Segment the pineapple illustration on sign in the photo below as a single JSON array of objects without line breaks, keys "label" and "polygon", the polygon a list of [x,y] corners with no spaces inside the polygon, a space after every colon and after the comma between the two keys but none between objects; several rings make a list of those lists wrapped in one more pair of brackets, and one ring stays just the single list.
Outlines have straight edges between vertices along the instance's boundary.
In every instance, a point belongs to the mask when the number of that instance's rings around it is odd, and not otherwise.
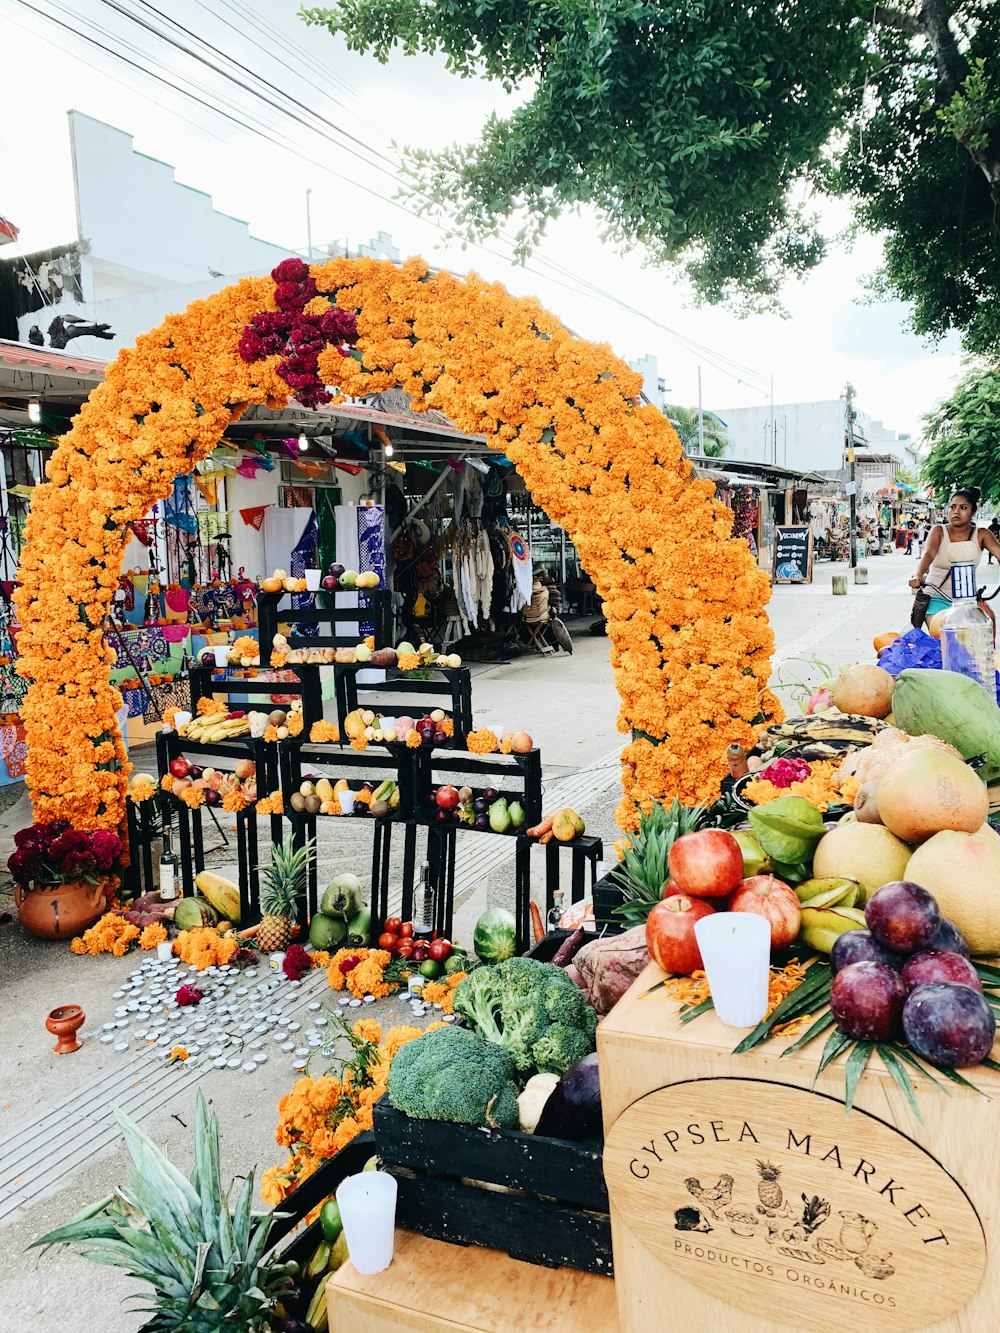
[{"label": "pineapple illustration on sign", "polygon": [[779,1179],[781,1172],[781,1168],[771,1162],[758,1160],[756,1164],[760,1178],[757,1184],[757,1191],[760,1204],[760,1211],[767,1213],[773,1213],[781,1209],[783,1202],[783,1191]]},{"label": "pineapple illustration on sign", "polygon": [[311,839],[297,849],[290,834],[280,846],[272,845],[270,865],[263,870],[260,897],[262,919],[257,938],[257,945],[263,952],[272,952],[286,949],[291,939],[292,929],[306,886],[314,851],[314,843]]}]

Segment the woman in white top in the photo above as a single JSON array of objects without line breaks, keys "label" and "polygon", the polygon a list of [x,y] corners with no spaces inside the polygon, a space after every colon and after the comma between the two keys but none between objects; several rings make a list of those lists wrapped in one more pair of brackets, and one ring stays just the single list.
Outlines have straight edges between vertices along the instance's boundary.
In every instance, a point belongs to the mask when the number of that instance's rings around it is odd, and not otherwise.
[{"label": "woman in white top", "polygon": [[961,488],[952,493],[946,511],[947,523],[933,526],[929,534],[915,576],[909,580],[909,586],[917,591],[925,584],[932,595],[926,611],[926,619],[951,606],[951,570],[953,565],[963,563],[980,564],[984,549],[1000,558],[1000,541],[986,528],[978,528],[974,518],[980,494],[976,488]]}]

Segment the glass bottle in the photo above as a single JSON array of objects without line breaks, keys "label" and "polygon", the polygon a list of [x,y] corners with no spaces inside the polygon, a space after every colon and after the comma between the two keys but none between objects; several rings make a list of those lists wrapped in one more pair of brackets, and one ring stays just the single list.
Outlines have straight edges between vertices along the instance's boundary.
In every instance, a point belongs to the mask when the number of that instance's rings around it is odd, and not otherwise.
[{"label": "glass bottle", "polygon": [[561,889],[555,889],[553,896],[553,904],[548,914],[547,923],[547,929],[549,932],[561,929],[561,925],[564,909],[564,891]]},{"label": "glass bottle", "polygon": [[977,606],[975,565],[969,562],[954,565],[952,569],[952,608],[944,618],[942,629],[942,661],[944,669],[962,674],[978,683],[991,701],[996,702],[996,679],[994,657],[993,627],[989,617]]},{"label": "glass bottle", "polygon": [[159,860],[159,895],[162,901],[172,901],[178,899],[177,874],[177,860],[172,848],[171,835],[172,831],[170,821],[165,819],[163,827],[161,854]]},{"label": "glass bottle", "polygon": [[421,866],[417,888],[414,900],[414,913],[413,940],[430,942],[433,938],[436,913],[435,891],[431,882],[429,862],[425,860]]}]

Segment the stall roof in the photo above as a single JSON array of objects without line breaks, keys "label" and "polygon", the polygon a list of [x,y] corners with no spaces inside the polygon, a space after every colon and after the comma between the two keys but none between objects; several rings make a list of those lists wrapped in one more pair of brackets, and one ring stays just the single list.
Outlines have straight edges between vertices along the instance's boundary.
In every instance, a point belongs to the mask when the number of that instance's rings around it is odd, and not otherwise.
[{"label": "stall roof", "polygon": [[738,483],[745,482],[754,478],[775,484],[781,481],[788,480],[809,483],[822,483],[825,479],[815,472],[803,473],[781,466],[753,461],[719,458],[690,454],[689,461],[701,471],[713,471],[721,474]]}]

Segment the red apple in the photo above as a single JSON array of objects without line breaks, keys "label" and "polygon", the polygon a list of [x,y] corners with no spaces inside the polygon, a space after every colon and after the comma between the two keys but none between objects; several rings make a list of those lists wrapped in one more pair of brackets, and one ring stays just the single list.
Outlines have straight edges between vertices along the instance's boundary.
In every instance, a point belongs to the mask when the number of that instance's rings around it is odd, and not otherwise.
[{"label": "red apple", "polygon": [[700,897],[717,898],[724,897],[738,886],[743,877],[743,856],[739,843],[731,834],[721,829],[711,828],[684,834],[673,843],[668,856],[669,875],[679,891]]},{"label": "red apple", "polygon": [[708,903],[681,893],[674,893],[653,907],[646,921],[646,943],[653,960],[666,972],[687,975],[703,968],[703,962],[695,934],[695,923],[705,916],[714,914],[714,910]]},{"label": "red apple", "polygon": [[435,800],[439,809],[446,810],[456,809],[460,802],[459,792],[456,788],[450,785],[443,785],[437,789],[435,796]]},{"label": "red apple", "polygon": [[190,775],[192,766],[186,758],[179,756],[170,762],[169,767],[170,773],[177,778],[184,778]]},{"label": "red apple", "polygon": [[765,917],[770,923],[772,949],[786,948],[797,937],[801,923],[801,904],[795,892],[789,885],[771,875],[758,875],[743,880],[738,889],[733,893],[728,910],[735,912],[752,912]]}]

